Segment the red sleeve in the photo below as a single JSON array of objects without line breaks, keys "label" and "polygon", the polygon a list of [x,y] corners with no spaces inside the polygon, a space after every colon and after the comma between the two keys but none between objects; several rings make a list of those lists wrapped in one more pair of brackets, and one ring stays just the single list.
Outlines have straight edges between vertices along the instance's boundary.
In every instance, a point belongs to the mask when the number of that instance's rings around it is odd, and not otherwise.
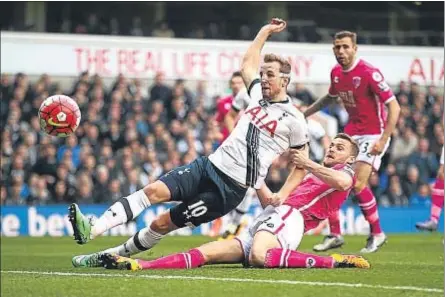
[{"label": "red sleeve", "polygon": [[395,97],[390,87],[389,86],[386,82],[383,75],[382,74],[378,69],[370,69],[368,73],[369,84],[372,92],[379,98],[380,102],[384,103],[385,104],[394,99],[395,99]]},{"label": "red sleeve", "polygon": [[223,99],[220,99],[217,104],[217,110],[216,117],[216,121],[221,122],[223,123],[226,112],[224,110],[225,103]]},{"label": "red sleeve", "polygon": [[338,83],[338,77],[335,77],[334,74],[334,69],[331,70],[330,80],[330,84],[329,91],[328,90],[329,95],[333,97],[338,96],[338,93],[336,89],[335,88],[335,84]]}]

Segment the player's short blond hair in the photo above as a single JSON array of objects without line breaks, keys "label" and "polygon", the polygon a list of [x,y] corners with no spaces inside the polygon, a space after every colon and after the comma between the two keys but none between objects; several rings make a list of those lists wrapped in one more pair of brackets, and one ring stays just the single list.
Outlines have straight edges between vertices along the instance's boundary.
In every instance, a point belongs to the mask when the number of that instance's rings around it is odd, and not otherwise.
[{"label": "player's short blond hair", "polygon": [[280,70],[279,68],[280,73],[282,73],[286,75],[290,75],[291,70],[291,66],[289,62],[289,61],[282,57],[274,54],[266,54],[264,57],[264,62],[267,63],[274,62],[278,62],[280,65]]},{"label": "player's short blond hair", "polygon": [[351,143],[351,152],[354,157],[357,157],[359,152],[359,147],[357,143],[352,137],[347,134],[343,133],[338,133],[334,138],[334,139],[338,139],[337,138],[346,140]]},{"label": "player's short blond hair", "polygon": [[342,39],[348,37],[352,39],[353,44],[357,44],[357,34],[354,32],[344,30],[336,33],[334,37],[334,41],[340,39]]}]

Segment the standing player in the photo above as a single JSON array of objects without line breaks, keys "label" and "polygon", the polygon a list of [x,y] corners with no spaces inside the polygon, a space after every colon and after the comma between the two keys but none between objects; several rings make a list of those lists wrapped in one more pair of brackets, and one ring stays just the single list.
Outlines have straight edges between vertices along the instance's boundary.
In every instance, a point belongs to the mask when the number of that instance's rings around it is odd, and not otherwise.
[{"label": "standing player", "polygon": [[440,218],[441,212],[444,206],[444,148],[442,148],[442,152],[440,162],[440,166],[437,173],[437,177],[432,192],[432,199],[431,212],[430,219],[425,222],[420,222],[416,224],[416,228],[423,231],[436,231],[438,226],[438,222]]},{"label": "standing player", "polygon": [[[345,128],[345,133],[349,134],[359,144],[360,150],[355,167],[357,181],[354,187],[355,194],[358,198],[361,210],[370,225],[371,233],[367,241],[366,247],[361,250],[362,253],[376,252],[386,241],[386,237],[381,229],[376,200],[368,185],[369,178],[373,171],[378,171],[382,157],[389,146],[390,138],[395,128],[400,112],[400,106],[380,71],[375,67],[357,57],[357,51],[356,34],[348,31],[342,31],[335,34],[333,50],[338,64],[331,70],[331,81],[329,94],[318,100],[308,108],[304,114],[308,117],[339,98],[343,103],[349,115],[349,120]],[[331,234],[327,236],[322,244],[314,246],[314,250],[323,251],[343,245],[344,241],[341,235],[339,219],[339,214],[335,213],[329,220]],[[389,110],[386,116],[385,106]]]},{"label": "standing player", "polygon": [[[261,49],[271,34],[281,32],[286,26],[286,22],[275,18],[270,24],[264,26],[259,32],[244,56],[241,71],[243,79],[249,90],[251,101],[249,106],[232,133],[216,151],[208,157],[200,157],[190,164],[176,168],[163,176],[157,181],[132,194],[117,201],[93,224],[81,212],[76,204],[71,204],[69,217],[74,231],[74,236],[79,244],[84,244],[107,230],[136,218],[142,211],[153,204],[176,200],[182,202],[157,217],[150,226],[139,231],[123,245],[106,250],[108,252],[128,256],[152,248],[169,232],[186,226],[194,227],[225,215],[240,203],[249,187],[259,188],[263,185],[266,174],[273,160],[291,147],[302,147],[308,143],[307,126],[303,114],[296,110],[287,96],[286,89],[290,79],[291,67],[287,60],[272,54],[266,54],[259,74]],[[299,182],[300,171],[294,168],[277,195],[286,198]],[[99,253],[93,255],[73,257],[74,266],[97,266]]]},{"label": "standing player", "polygon": [[[207,264],[230,263],[243,263],[249,266],[271,268],[339,268],[353,267],[360,268],[370,268],[369,264],[363,257],[340,255],[322,256],[303,253],[296,251],[305,232],[315,227],[332,213],[338,211],[341,205],[347,197],[354,182],[354,173],[350,165],[358,154],[358,146],[347,134],[338,134],[330,145],[323,161],[323,166],[311,161],[308,157],[308,146],[303,150],[291,150],[293,162],[301,168],[301,183],[281,205],[275,208],[270,205],[257,217],[246,234],[231,240],[210,242],[187,252],[170,255],[151,261],[134,259],[108,254],[101,255],[101,261],[106,268],[135,270],[148,269],[179,269],[196,268]],[[257,193],[263,202],[272,194],[265,184]],[[310,173],[304,176],[304,169]]]},{"label": "standing player", "polygon": [[216,120],[220,126],[221,133],[223,134],[223,138],[221,141],[221,143],[227,138],[233,129],[235,125],[228,125],[226,121],[227,114],[230,113],[234,101],[237,95],[241,92],[245,90],[245,88],[241,72],[237,71],[232,74],[230,81],[230,87],[232,91],[232,94],[228,96],[222,98],[217,101],[217,109]]}]

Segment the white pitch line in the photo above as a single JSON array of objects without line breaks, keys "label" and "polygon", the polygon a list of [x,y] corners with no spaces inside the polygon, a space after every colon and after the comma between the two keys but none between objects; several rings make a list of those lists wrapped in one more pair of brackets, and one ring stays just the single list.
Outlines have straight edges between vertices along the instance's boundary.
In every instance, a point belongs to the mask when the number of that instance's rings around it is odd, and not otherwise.
[{"label": "white pitch line", "polygon": [[81,273],[59,272],[23,271],[3,271],[2,269],[1,273],[10,274],[35,274],[40,275],[63,276],[81,276],[100,277],[123,278],[133,278],[156,279],[166,279],[189,280],[221,281],[224,282],[236,282],[278,284],[300,285],[317,286],[345,287],[356,288],[365,288],[378,289],[393,290],[416,291],[438,293],[443,293],[444,289],[442,289],[408,286],[395,286],[379,285],[363,284],[359,283],[355,284],[351,283],[331,282],[303,281],[284,280],[264,279],[249,279],[227,278],[223,278],[199,276],[157,275],[135,274],[116,274],[94,273]]}]

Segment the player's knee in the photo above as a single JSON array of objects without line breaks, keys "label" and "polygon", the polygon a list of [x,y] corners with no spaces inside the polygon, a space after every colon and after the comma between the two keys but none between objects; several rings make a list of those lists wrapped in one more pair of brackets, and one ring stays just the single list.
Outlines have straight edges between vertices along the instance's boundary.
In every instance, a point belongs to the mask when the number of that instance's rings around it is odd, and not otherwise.
[{"label": "player's knee", "polygon": [[172,228],[173,223],[171,221],[170,217],[168,213],[164,213],[153,220],[150,226],[151,229],[156,232],[160,234],[166,234],[170,232]]},{"label": "player's knee", "polygon": [[368,182],[367,180],[364,181],[357,179],[355,184],[354,185],[354,191],[355,193],[359,193],[367,186]]},{"label": "player's knee", "polygon": [[160,181],[156,181],[156,182],[150,184],[144,187],[144,192],[148,198],[151,204],[155,204],[165,202],[170,200],[170,192],[168,188],[164,183]]},{"label": "player's knee", "polygon": [[249,255],[249,264],[254,267],[264,267],[264,265],[266,252],[263,248],[253,245]]}]

